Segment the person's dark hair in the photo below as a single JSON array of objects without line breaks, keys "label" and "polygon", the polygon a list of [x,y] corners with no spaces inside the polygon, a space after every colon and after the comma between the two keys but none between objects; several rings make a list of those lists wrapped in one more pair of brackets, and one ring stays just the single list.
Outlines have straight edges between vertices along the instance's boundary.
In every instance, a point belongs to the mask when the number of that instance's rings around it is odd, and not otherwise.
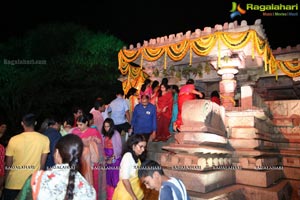
[{"label": "person's dark hair", "polygon": [[139,158],[140,158],[141,162],[142,161],[145,159],[146,155],[146,147],[145,150],[142,155],[138,156],[135,153],[133,149],[133,145],[137,145],[138,143],[143,141],[147,142],[145,137],[141,134],[134,134],[130,137],[129,137],[126,143],[126,145],[124,145],[124,150],[122,156],[126,153],[129,152],[131,153],[136,163],[137,163]]},{"label": "person's dark hair", "polygon": [[65,125],[70,125],[72,127],[74,123],[74,117],[71,115],[67,115],[69,116],[65,116],[62,123],[64,125],[65,122],[67,124]]},{"label": "person's dark hair", "polygon": [[153,174],[156,170],[160,175],[164,175],[164,172],[160,164],[153,160],[147,160],[143,162],[142,163],[139,169],[138,170],[138,177],[140,178],[149,176],[153,177]]},{"label": "person's dark hair", "polygon": [[[169,85],[166,83],[161,83],[160,86],[162,86],[163,85],[166,89],[167,91],[169,89]],[[162,93],[161,88],[158,93],[158,96],[161,97],[162,95]]]},{"label": "person's dark hair", "polygon": [[123,97],[124,93],[124,92],[122,88],[119,88],[118,90],[117,88],[116,95],[122,95]]},{"label": "person's dark hair", "polygon": [[22,119],[23,124],[27,127],[34,127],[36,124],[36,116],[34,114],[30,113],[28,114],[26,114]]},{"label": "person's dark hair", "polygon": [[53,118],[46,118],[42,123],[39,130],[40,133],[44,133],[49,127],[56,124],[57,123],[59,122],[55,119]]},{"label": "person's dark hair", "polygon": [[2,125],[6,125],[7,128],[3,134],[0,138],[0,144],[4,146],[6,148],[8,144],[10,137],[9,133],[8,135],[7,133],[8,129],[8,125],[6,121],[3,119],[1,119],[0,122],[0,126]]},{"label": "person's dark hair", "polygon": [[[104,122],[103,123],[102,129],[102,133],[104,136],[109,138],[110,139],[111,139],[114,133],[115,129],[114,121],[110,118],[106,118]],[[105,123],[108,123],[110,127],[108,131],[106,131],[104,125],[105,127]]]},{"label": "person's dark hair", "polygon": [[188,79],[186,83],[187,84],[194,84],[194,80],[192,79]]},{"label": "person's dark hair", "polygon": [[97,98],[94,103],[94,109],[97,110],[105,104],[104,100],[101,98]]},{"label": "person's dark hair", "polygon": [[149,79],[145,79],[145,80],[142,86],[141,87],[141,91],[143,91],[144,92],[149,84],[151,84],[151,80]]},{"label": "person's dark hair", "polygon": [[45,133],[46,130],[51,126],[56,125],[54,124],[58,123],[58,120],[53,117],[54,118],[46,118],[41,125],[39,131],[41,133]]},{"label": "person's dark hair", "polygon": [[6,120],[5,120],[1,118],[0,119],[0,126],[4,124],[7,125],[7,124]]},{"label": "person's dark hair", "polygon": [[211,97],[215,97],[220,98],[220,96],[218,92],[218,91],[215,90],[211,92]]},{"label": "person's dark hair", "polygon": [[74,106],[72,109],[72,113],[75,114],[80,110],[83,111],[82,108],[78,107],[79,106]]},{"label": "person's dark hair", "polygon": [[86,113],[86,115],[88,119],[88,120],[92,120],[94,118],[92,113]]},{"label": "person's dark hair", "polygon": [[155,80],[154,80],[151,85],[152,90],[153,90],[157,87],[159,86],[159,81]]},{"label": "person's dark hair", "polygon": [[77,118],[77,122],[79,122],[84,123],[89,122],[89,119],[86,114],[84,114],[82,115]]},{"label": "person's dark hair", "polygon": [[148,100],[150,99],[149,95],[144,94],[140,96],[142,97],[140,98],[141,100],[145,98]]},{"label": "person's dark hair", "polygon": [[50,119],[48,118],[46,118],[42,123],[40,127],[38,132],[43,133],[47,130],[49,126],[48,127],[48,123]]},{"label": "person's dark hair", "polygon": [[178,92],[179,94],[179,87],[176,85],[171,85],[170,88],[175,90],[177,94]]},{"label": "person's dark hair", "polygon": [[55,148],[58,149],[59,153],[60,154],[62,159],[62,163],[68,163],[70,168],[69,178],[65,197],[64,199],[67,200],[72,200],[74,196],[75,176],[78,171],[80,167],[80,160],[83,150],[83,143],[80,137],[74,134],[68,134],[60,138],[58,142],[56,143]]},{"label": "person's dark hair", "polygon": [[126,95],[125,96],[126,99],[130,99],[128,98],[133,95],[137,92],[137,89],[133,87],[131,87],[128,91]]},{"label": "person's dark hair", "polygon": [[161,84],[167,84],[168,86],[168,78],[164,77],[161,82]]},{"label": "person's dark hair", "polygon": [[90,120],[93,120],[94,118],[92,113],[86,113],[86,115],[88,119],[88,126],[91,126],[93,124],[90,124]]}]

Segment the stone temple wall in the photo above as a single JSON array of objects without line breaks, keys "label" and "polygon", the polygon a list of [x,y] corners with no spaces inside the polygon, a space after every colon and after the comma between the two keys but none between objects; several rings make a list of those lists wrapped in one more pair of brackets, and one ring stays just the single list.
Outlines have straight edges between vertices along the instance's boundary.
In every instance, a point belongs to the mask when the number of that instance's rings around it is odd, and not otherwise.
[{"label": "stone temple wall", "polygon": [[263,108],[258,105],[239,107],[228,110],[208,100],[191,100],[184,103],[183,107],[181,132],[177,133],[167,142],[157,142],[149,143],[150,158],[158,161],[163,167],[166,174],[180,178],[186,186],[193,200],[200,199],[289,199],[299,199],[300,173],[300,140],[299,136],[300,112],[300,101],[282,101],[262,102]]},{"label": "stone temple wall", "polygon": [[284,178],[289,180],[293,188],[293,198],[300,199],[300,100],[288,100],[284,101],[270,101],[266,102],[271,112],[273,117],[272,121],[274,126],[274,134],[272,135],[273,141],[276,141],[277,146],[279,150],[282,160]]}]

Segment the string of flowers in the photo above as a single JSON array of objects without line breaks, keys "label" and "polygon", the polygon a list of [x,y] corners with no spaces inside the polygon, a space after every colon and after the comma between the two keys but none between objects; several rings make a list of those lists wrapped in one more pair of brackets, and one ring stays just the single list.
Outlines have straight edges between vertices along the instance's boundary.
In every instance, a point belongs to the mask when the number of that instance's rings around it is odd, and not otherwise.
[{"label": "string of flowers", "polygon": [[[249,30],[244,32],[218,32],[190,40],[191,39],[186,39],[173,44],[166,45],[158,47],[143,47],[138,49],[130,50],[120,50],[118,57],[119,65],[119,69],[123,75],[129,73],[128,67],[131,66],[127,64],[135,61],[141,56],[141,66],[144,58],[148,61],[155,61],[161,58],[163,54],[165,57],[165,68],[166,64],[167,56],[174,61],[179,61],[183,59],[186,55],[189,50],[190,56],[194,53],[199,56],[204,56],[208,55],[218,42],[218,51],[220,51],[220,46],[221,42],[229,48],[229,49],[238,50],[246,46],[249,42],[253,42],[252,49],[252,58],[254,58],[255,52],[259,55],[263,56],[264,62],[265,71],[269,71],[270,75],[276,73],[279,68],[282,72],[290,77],[295,77],[300,76],[299,72],[294,70],[292,63],[295,61],[284,61],[276,60],[271,50],[266,41],[259,37],[255,30]],[[299,63],[300,62],[296,63],[296,67],[299,67]],[[220,52],[218,52],[218,57],[220,57]]]}]

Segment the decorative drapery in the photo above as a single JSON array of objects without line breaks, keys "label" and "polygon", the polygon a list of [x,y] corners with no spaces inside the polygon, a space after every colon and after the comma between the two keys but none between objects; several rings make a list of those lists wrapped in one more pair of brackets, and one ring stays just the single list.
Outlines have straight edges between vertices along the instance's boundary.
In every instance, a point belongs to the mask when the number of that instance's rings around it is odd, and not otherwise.
[{"label": "decorative drapery", "polygon": [[126,63],[124,66],[123,70],[120,70],[122,74],[123,75],[124,75],[128,74],[126,80],[122,82],[122,85],[124,93],[127,94],[128,90],[132,87],[134,87],[138,89],[144,81],[148,76],[142,69],[142,68],[130,65],[129,63]]},{"label": "decorative drapery", "polygon": [[244,48],[250,41],[252,44],[252,56],[254,59],[255,51],[258,55],[263,56],[264,62],[264,67],[266,71],[277,76],[277,71],[280,70],[289,77],[296,77],[300,76],[300,61],[288,61],[276,60],[266,40],[260,38],[255,30],[249,30],[244,32],[216,32],[212,34],[200,37],[196,39],[186,39],[173,44],[157,47],[141,47],[140,49],[132,50],[120,50],[118,55],[119,65],[119,69],[122,75],[128,74],[129,77],[136,77],[137,73],[137,69],[135,70],[129,69],[132,67],[127,63],[133,62],[140,58],[140,67],[142,70],[143,60],[150,61],[155,61],[164,56],[164,67],[166,70],[167,62],[167,56],[174,61],[179,61],[183,59],[189,51],[190,55],[190,66],[192,63],[192,52],[199,56],[207,56],[215,46],[218,45],[218,63],[220,60],[220,43],[224,44],[228,49],[237,50]]}]

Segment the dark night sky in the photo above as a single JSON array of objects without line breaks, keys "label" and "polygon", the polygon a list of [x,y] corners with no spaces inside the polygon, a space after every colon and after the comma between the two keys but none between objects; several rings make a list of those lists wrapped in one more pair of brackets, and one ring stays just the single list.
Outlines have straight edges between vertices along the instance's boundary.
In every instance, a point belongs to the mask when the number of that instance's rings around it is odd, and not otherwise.
[{"label": "dark night sky", "polygon": [[[256,19],[261,19],[270,45],[273,50],[278,47],[295,46],[300,43],[299,16],[273,17],[262,16],[262,12],[256,11],[249,11],[233,20],[230,17],[231,6],[232,1],[221,0],[199,1],[162,1],[153,0],[145,1],[141,0],[123,1],[106,1],[101,0],[89,4],[86,0],[83,4],[70,1],[68,4],[64,3],[56,3],[53,1],[50,3],[41,2],[37,3],[9,3],[1,2],[0,20],[1,30],[0,34],[1,42],[12,36],[21,36],[27,31],[43,23],[64,22],[74,22],[85,26],[92,30],[107,33],[114,35],[128,44],[133,44],[154,38],[181,32],[186,33],[189,29],[193,32],[198,28],[202,30],[207,26],[212,27],[216,24],[223,24],[227,22],[247,20],[249,25],[253,25]],[[276,3],[289,4],[294,4],[300,2],[295,0],[277,0]],[[271,3],[273,1],[257,0],[251,0],[246,3],[265,4]],[[242,8],[246,8],[245,1],[240,0],[236,3],[241,3]],[[299,7],[297,11],[293,11],[299,14]]]}]

